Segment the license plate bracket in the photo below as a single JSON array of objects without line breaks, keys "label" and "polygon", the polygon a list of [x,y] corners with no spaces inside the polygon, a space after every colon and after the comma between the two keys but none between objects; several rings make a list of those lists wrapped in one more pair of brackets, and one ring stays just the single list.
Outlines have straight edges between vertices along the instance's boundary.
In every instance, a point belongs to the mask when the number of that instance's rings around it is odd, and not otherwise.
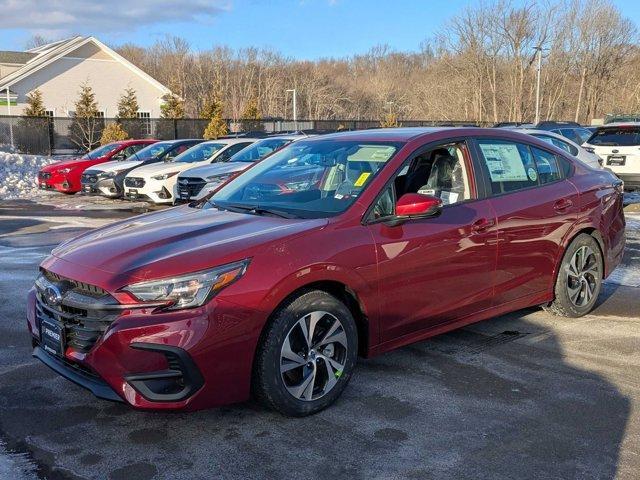
[{"label": "license plate bracket", "polygon": [[42,319],[40,323],[40,335],[42,348],[49,353],[60,357],[64,357],[65,345],[65,337],[64,326],[55,321],[47,319]]},{"label": "license plate bracket", "polygon": [[626,161],[626,156],[624,155],[611,155],[607,157],[607,165],[620,166],[621,166],[625,165]]}]

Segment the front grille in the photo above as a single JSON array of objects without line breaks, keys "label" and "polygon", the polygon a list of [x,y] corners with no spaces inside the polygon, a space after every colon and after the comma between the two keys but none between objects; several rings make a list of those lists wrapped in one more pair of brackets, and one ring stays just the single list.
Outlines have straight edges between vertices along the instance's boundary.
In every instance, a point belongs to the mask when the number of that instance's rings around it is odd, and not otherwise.
[{"label": "front grille", "polygon": [[142,178],[136,177],[126,177],[124,182],[125,186],[133,188],[140,188],[144,187],[146,181]]},{"label": "front grille", "polygon": [[93,184],[97,182],[98,178],[97,174],[88,174],[86,173],[82,175],[81,179],[81,183],[84,184]]},{"label": "front grille", "polygon": [[51,178],[51,173],[47,172],[40,172],[39,175],[42,180],[46,180]]},{"label": "front grille", "polygon": [[178,188],[179,192],[187,191],[190,197],[198,195],[206,184],[206,181],[201,178],[191,177],[181,178],[178,182]]},{"label": "front grille", "polygon": [[102,297],[108,295],[108,292],[101,288],[96,286],[63,277],[53,272],[41,268],[41,272],[45,278],[51,282],[56,283],[67,283],[72,285],[72,289],[82,294],[94,297]]},{"label": "front grille", "polygon": [[[116,299],[99,287],[72,280],[65,279],[51,272],[43,270],[43,276],[45,280],[36,282],[37,289],[36,302],[36,319],[38,328],[43,320],[56,323],[63,327],[64,337],[64,345],[82,353],[89,352],[96,342],[104,333],[118,316],[119,310],[113,308],[119,305]],[[42,292],[46,284],[53,284],[64,293],[61,303],[55,305],[47,304]]]}]

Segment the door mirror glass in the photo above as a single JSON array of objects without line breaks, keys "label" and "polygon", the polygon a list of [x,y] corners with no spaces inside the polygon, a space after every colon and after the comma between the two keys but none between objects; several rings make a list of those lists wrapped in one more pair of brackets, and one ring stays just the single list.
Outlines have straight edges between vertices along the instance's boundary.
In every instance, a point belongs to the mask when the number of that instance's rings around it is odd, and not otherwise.
[{"label": "door mirror glass", "polygon": [[439,198],[429,195],[414,193],[409,193],[402,195],[396,204],[396,216],[402,218],[423,218],[433,216],[440,212],[443,204]]}]

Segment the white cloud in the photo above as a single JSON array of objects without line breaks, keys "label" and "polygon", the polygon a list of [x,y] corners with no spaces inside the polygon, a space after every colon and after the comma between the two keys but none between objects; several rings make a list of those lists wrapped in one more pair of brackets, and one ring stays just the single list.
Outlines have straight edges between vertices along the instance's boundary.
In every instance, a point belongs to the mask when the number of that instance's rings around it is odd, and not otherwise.
[{"label": "white cloud", "polygon": [[75,33],[115,33],[129,31],[163,22],[187,21],[207,21],[230,9],[230,0],[106,0],[0,0],[0,9],[5,27],[24,29],[32,33],[60,34]]}]

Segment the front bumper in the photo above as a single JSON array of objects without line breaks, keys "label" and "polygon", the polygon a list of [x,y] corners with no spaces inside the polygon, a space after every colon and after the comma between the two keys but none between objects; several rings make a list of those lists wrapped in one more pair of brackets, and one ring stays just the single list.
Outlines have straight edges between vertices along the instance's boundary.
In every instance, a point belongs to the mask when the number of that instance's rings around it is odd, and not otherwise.
[{"label": "front bumper", "polygon": [[100,179],[94,183],[87,183],[83,182],[81,192],[85,194],[92,195],[99,195],[111,198],[116,198],[122,196],[122,192],[117,186],[113,178],[108,178],[106,179]]},{"label": "front bumper", "polygon": [[100,398],[123,401],[135,408],[158,410],[193,410],[218,406],[245,400],[249,397],[253,354],[259,333],[248,327],[256,324],[257,313],[225,301],[214,299],[204,307],[188,310],[158,313],[151,309],[123,310],[87,353],[82,353],[70,347],[65,349],[63,357],[46,352],[41,346],[40,326],[36,310],[37,294],[35,288],[29,292],[27,318],[34,345],[34,356],[61,375],[91,391]]},{"label": "front bumper", "polygon": [[172,203],[174,199],[173,194],[173,188],[167,187],[164,181],[155,180],[151,179],[147,179],[144,186],[139,188],[129,187],[125,183],[123,197],[129,200],[145,200],[160,204]]},{"label": "front bumper", "polygon": [[42,190],[54,190],[67,193],[77,192],[78,188],[66,176],[62,175],[53,175],[47,178],[38,177],[38,188]]},{"label": "front bumper", "polygon": [[624,190],[640,190],[640,173],[636,174],[630,174],[614,172],[624,183]]}]

